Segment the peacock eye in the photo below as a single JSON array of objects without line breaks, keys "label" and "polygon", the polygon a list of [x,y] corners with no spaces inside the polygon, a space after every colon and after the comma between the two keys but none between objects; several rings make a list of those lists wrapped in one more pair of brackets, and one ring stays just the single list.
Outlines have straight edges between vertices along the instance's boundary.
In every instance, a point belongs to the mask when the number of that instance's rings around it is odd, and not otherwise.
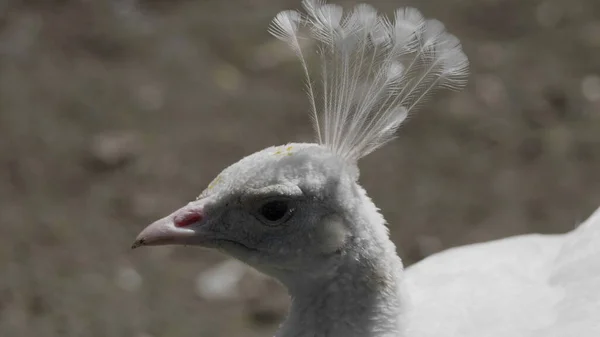
[{"label": "peacock eye", "polygon": [[259,208],[259,212],[262,217],[266,220],[272,224],[274,223],[278,223],[291,214],[292,209],[291,208],[288,200],[273,200],[265,203]]}]

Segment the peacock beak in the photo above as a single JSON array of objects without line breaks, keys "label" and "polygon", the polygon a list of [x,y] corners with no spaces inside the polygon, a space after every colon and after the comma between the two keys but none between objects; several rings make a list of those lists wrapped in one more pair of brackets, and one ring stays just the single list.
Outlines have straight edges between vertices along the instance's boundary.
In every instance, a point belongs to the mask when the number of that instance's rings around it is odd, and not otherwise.
[{"label": "peacock beak", "polygon": [[196,201],[189,204],[174,212],[168,216],[154,222],[141,231],[132,245],[132,250],[141,246],[174,245],[196,244],[202,240],[202,224],[204,217],[201,205]]}]

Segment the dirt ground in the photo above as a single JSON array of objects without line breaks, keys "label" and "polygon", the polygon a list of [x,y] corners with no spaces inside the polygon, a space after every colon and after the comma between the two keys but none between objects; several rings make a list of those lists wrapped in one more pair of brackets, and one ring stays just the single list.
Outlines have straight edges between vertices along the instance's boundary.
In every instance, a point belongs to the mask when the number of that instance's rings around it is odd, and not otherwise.
[{"label": "dirt ground", "polygon": [[[299,0],[208,0],[200,1],[118,0],[2,0],[0,8],[0,336],[97,336],[101,337],[270,336],[282,319],[287,301],[284,291],[275,283],[250,273],[227,299],[203,297],[199,281],[206,270],[225,259],[219,254],[191,248],[129,249],[132,239],[145,225],[195,197],[220,170],[245,155],[271,145],[312,139],[298,64],[275,47],[265,28],[278,10],[298,7]],[[570,230],[600,205],[600,2],[596,0],[443,0],[397,1],[369,1],[384,12],[403,5],[417,6],[429,17],[439,18],[462,41],[473,67],[466,91],[441,94],[402,128],[397,140],[361,162],[361,180],[389,222],[392,235],[407,265],[448,247],[532,232],[555,233]]]}]

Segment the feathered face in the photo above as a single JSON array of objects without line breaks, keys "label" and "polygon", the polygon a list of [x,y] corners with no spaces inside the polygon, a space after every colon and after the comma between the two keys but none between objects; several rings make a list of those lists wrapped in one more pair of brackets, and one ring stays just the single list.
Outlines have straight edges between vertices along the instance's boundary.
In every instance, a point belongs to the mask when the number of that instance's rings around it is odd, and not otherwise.
[{"label": "feathered face", "polygon": [[352,207],[346,200],[353,200],[346,195],[356,191],[357,170],[321,146],[312,144],[290,144],[283,146],[268,148],[244,158],[221,172],[197,199],[166,217],[150,225],[139,234],[134,246],[174,244],[199,246],[218,249],[280,279],[299,272],[310,274],[330,269],[344,250],[344,243],[353,234],[345,217],[346,210]]}]

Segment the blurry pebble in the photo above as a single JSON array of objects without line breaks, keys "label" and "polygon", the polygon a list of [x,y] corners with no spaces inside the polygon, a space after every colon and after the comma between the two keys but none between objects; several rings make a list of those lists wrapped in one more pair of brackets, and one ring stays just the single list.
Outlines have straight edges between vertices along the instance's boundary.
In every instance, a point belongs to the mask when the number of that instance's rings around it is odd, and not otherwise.
[{"label": "blurry pebble", "polygon": [[600,100],[600,77],[596,75],[588,75],[582,80],[581,85],[582,94],[587,100],[591,102],[595,102]]},{"label": "blurry pebble", "polygon": [[253,322],[259,325],[271,325],[281,321],[285,315],[286,310],[281,310],[277,308],[270,308],[261,306],[257,306],[250,310],[249,315]]},{"label": "blurry pebble", "polygon": [[139,139],[132,132],[105,132],[94,137],[91,146],[90,151],[97,169],[114,169],[123,166],[132,160],[139,153]]},{"label": "blurry pebble", "polygon": [[234,259],[230,259],[220,263],[213,267],[206,270],[199,274],[196,280],[196,291],[199,296],[208,300],[225,300],[238,298],[240,295],[239,286],[240,282],[249,268],[242,263]]},{"label": "blurry pebble", "polygon": [[122,267],[117,271],[116,284],[122,289],[131,292],[136,291],[140,287],[142,283],[142,279],[139,273],[134,269],[130,267]]}]

